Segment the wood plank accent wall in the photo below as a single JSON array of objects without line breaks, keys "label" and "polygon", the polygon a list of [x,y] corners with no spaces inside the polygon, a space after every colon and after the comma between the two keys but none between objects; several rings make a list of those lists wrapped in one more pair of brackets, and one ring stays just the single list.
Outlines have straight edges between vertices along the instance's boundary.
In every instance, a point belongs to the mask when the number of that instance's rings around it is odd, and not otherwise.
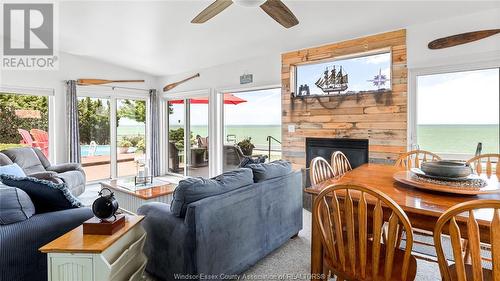
[{"label": "wood plank accent wall", "polygon": [[[295,167],[305,167],[305,137],[320,137],[369,139],[369,156],[371,162],[383,162],[395,160],[399,153],[406,152],[407,138],[407,70],[406,29],[389,32],[322,46],[290,52],[282,54],[282,140],[283,158],[291,161]],[[291,101],[291,93],[294,89],[293,77],[296,65],[324,60],[333,59],[337,57],[381,49],[390,48],[392,52],[392,92],[381,94],[368,93],[343,97],[324,97],[319,100],[309,99],[303,102],[299,99]],[[295,125],[295,132],[288,132],[288,125]]]}]

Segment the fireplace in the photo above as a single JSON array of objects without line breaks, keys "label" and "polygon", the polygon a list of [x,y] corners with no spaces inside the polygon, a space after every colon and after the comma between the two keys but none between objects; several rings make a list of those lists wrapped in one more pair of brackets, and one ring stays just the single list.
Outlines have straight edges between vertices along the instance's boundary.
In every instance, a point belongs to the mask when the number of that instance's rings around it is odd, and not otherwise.
[{"label": "fireplace", "polygon": [[[369,158],[368,149],[368,139],[330,138],[306,138],[306,167],[309,168],[310,162],[314,157],[320,156],[324,158],[330,163],[330,158],[333,152],[340,151],[344,153],[348,159],[352,167],[355,168],[365,163],[368,163]],[[310,186],[309,173],[307,174],[306,186]]]}]

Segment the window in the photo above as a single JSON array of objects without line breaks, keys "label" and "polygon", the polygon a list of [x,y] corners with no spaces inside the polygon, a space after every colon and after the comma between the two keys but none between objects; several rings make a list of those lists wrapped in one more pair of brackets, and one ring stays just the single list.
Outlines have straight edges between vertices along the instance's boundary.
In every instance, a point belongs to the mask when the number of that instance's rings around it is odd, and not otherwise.
[{"label": "window", "polygon": [[499,114],[499,79],[500,75],[499,68],[478,70],[426,75],[417,76],[416,144],[422,149],[438,153],[453,154],[474,154],[478,143],[482,143],[482,153],[499,153]]},{"label": "window", "polygon": [[391,51],[378,51],[378,52],[355,57],[311,64],[297,65],[295,76],[296,77],[295,94],[299,96],[304,95],[324,95],[334,93],[349,94],[370,91],[383,91],[390,90],[391,86]]},{"label": "window", "polygon": [[49,96],[4,93],[0,92],[0,150],[21,146],[32,147],[39,149],[49,158]]}]

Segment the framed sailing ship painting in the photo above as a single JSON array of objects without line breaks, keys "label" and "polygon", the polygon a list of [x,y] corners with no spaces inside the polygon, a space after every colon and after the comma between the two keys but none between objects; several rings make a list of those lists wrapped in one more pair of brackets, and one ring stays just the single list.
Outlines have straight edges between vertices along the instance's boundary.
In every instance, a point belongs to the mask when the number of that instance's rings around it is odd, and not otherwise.
[{"label": "framed sailing ship painting", "polygon": [[295,71],[295,97],[340,95],[375,92],[383,92],[391,90],[391,59],[392,57],[390,49],[385,49],[372,52],[353,55],[332,60],[297,65]]}]

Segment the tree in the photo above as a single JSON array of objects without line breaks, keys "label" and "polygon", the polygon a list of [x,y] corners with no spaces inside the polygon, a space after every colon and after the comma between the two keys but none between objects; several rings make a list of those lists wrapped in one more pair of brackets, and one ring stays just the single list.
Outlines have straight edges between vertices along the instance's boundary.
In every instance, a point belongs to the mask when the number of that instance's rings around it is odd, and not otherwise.
[{"label": "tree", "polygon": [[[22,138],[17,129],[23,129],[28,130],[35,128],[48,131],[48,97],[44,96],[18,95],[19,94],[0,93],[0,139],[0,143],[20,143]],[[16,114],[16,110],[20,109],[25,110],[34,110],[40,112],[40,118],[36,117],[30,118],[22,118]]]},{"label": "tree", "polygon": [[110,104],[108,100],[104,105],[102,99],[92,99],[89,97],[85,98],[79,99],[78,105],[79,117],[79,122],[80,142],[83,144],[88,144],[92,141],[94,141],[98,144],[103,145],[110,145],[110,125],[109,121],[110,111]]},{"label": "tree", "polygon": [[141,100],[132,100],[127,99],[123,100],[121,105],[117,113],[117,124],[119,124],[120,117],[121,118],[126,118],[134,120],[139,123],[145,123],[146,121],[146,102]]}]

